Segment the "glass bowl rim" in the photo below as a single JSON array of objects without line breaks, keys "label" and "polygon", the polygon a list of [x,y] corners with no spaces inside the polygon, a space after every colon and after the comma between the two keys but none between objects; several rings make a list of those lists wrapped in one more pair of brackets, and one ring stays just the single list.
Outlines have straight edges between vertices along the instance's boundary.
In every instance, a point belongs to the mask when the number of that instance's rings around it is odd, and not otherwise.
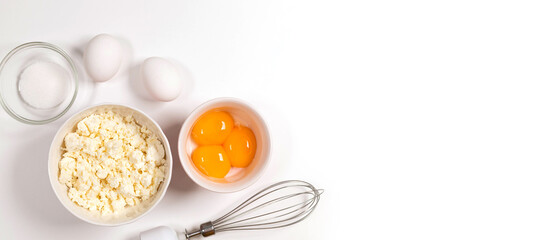
[{"label": "glass bowl rim", "polygon": [[37,125],[49,123],[54,121],[58,119],[64,115],[71,107],[73,105],[77,95],[79,82],[78,77],[78,72],[76,67],[71,57],[63,50],[55,45],[45,42],[29,42],[20,45],[11,50],[2,60],[0,63],[0,77],[3,69],[10,59],[19,52],[26,49],[37,48],[42,48],[46,49],[51,50],[62,56],[67,62],[69,66],[71,72],[73,76],[72,80],[70,80],[74,82],[74,92],[68,105],[58,114],[50,118],[42,120],[35,120],[24,117],[18,114],[12,109],[9,106],[2,95],[0,90],[0,103],[6,112],[12,117],[20,122],[28,124]]}]

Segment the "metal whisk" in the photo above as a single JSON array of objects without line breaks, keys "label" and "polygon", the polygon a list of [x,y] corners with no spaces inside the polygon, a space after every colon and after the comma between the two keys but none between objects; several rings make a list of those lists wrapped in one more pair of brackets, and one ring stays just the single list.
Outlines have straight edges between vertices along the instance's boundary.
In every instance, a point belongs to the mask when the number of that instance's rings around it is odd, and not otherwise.
[{"label": "metal whisk", "polygon": [[[226,214],[216,220],[203,223],[197,231],[189,232],[185,230],[184,235],[186,239],[199,235],[206,237],[212,235],[218,232],[241,230],[256,230],[280,228],[294,224],[303,220],[312,213],[320,199],[323,189],[317,189],[312,185],[304,181],[296,180],[289,180],[276,183],[263,189],[249,198]],[[159,227],[147,231],[140,234],[140,240],[173,240],[178,239],[176,234],[170,227]]]},{"label": "metal whisk", "polygon": [[299,222],[306,218],[315,208],[319,201],[323,190],[317,189],[312,185],[304,181],[296,180],[289,180],[276,183],[258,192],[229,212],[216,220],[207,222],[200,225],[200,229],[194,232],[185,232],[186,240],[200,234],[205,237],[219,232],[241,230],[256,230],[280,228],[294,224]]}]

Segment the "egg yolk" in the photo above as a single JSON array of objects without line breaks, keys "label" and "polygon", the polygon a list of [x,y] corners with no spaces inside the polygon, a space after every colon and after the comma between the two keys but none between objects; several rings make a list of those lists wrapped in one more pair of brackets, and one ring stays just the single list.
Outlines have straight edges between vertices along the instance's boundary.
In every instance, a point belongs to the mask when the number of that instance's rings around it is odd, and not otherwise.
[{"label": "egg yolk", "polygon": [[234,127],[234,121],[232,117],[229,113],[222,111],[209,111],[201,116],[197,121],[194,126],[191,134],[193,139],[197,144],[201,145],[222,144],[229,135]]},{"label": "egg yolk", "polygon": [[241,126],[236,126],[232,131],[228,137],[225,141],[223,146],[229,157],[231,165],[235,167],[243,168],[249,166],[255,156],[256,150],[257,145],[255,136],[251,129]]},{"label": "egg yolk", "polygon": [[205,146],[201,146],[195,149],[192,153],[192,159],[195,166],[202,172],[206,175],[211,177],[220,178],[224,178],[229,171],[231,167],[229,159],[225,151],[221,145],[209,145]]}]

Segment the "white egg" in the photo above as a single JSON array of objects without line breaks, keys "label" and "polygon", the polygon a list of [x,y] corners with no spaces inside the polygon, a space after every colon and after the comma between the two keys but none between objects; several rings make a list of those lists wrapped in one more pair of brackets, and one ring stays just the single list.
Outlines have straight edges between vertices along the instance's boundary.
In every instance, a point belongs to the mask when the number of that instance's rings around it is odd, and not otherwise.
[{"label": "white egg", "polygon": [[160,101],[170,101],[176,99],[180,95],[181,89],[181,80],[180,75],[178,70],[172,63],[165,59],[158,57],[151,57],[144,61],[141,67],[141,75],[144,83],[150,94],[156,99]]},{"label": "white egg", "polygon": [[107,34],[100,34],[90,40],[84,52],[84,63],[86,71],[91,78],[95,81],[100,82],[108,81],[119,71],[123,57],[123,49],[121,43],[115,38]]}]

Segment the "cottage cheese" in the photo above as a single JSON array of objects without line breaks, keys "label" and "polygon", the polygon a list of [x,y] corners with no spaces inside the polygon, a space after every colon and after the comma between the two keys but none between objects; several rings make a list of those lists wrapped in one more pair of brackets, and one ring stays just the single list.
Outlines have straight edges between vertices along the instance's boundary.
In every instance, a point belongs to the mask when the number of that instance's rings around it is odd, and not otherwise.
[{"label": "cottage cheese", "polygon": [[68,186],[68,196],[75,203],[91,211],[99,212],[104,215],[120,212],[130,206],[135,206],[142,202],[151,198],[157,191],[160,184],[164,180],[165,172],[165,152],[161,142],[157,139],[156,135],[145,127],[136,123],[132,116],[122,116],[113,112],[108,112],[100,114],[94,114],[85,118],[78,123],[75,132],[68,133],[64,139],[64,152],[59,163],[59,182]]}]

